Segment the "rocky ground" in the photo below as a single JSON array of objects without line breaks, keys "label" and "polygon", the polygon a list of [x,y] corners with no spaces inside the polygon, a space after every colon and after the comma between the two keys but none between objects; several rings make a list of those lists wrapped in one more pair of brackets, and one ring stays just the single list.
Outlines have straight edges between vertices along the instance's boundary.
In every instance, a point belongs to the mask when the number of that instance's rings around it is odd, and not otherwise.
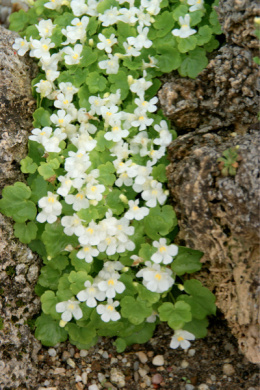
[{"label": "rocky ground", "polygon": [[122,389],[129,390],[154,389],[177,390],[238,390],[242,389],[249,390],[259,390],[259,371],[258,366],[248,362],[239,351],[235,340],[224,322],[218,317],[211,320],[208,336],[204,339],[195,341],[188,351],[179,350],[173,350],[168,347],[172,332],[167,326],[160,326],[153,339],[143,345],[134,345],[123,353],[118,354],[113,346],[111,341],[107,339],[101,339],[96,346],[87,351],[83,350],[80,351],[68,343],[63,343],[54,348],[42,348],[38,355],[38,370],[37,387],[32,387],[41,390],[97,390],[101,389],[108,390]]}]

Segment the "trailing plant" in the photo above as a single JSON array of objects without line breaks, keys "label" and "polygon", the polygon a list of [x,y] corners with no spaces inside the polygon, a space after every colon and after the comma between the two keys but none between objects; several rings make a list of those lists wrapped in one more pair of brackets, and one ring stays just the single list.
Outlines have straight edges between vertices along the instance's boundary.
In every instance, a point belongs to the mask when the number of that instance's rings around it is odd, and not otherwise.
[{"label": "trailing plant", "polygon": [[38,107],[34,114],[34,129],[29,137],[28,156],[21,161],[21,171],[27,175],[27,184],[19,182],[5,188],[0,203],[0,210],[15,221],[14,234],[42,257],[44,263],[35,291],[41,298],[43,312],[36,321],[36,336],[45,346],[52,346],[68,339],[79,348],[88,348],[96,343],[99,336],[116,337],[115,344],[119,352],[133,343],[144,343],[150,339],[157,324],[164,320],[175,332],[171,341],[171,348],[189,348],[190,341],[207,334],[207,316],[215,313],[215,296],[197,280],[186,280],[183,275],[197,272],[201,267],[201,252],[172,244],[178,231],[175,213],[167,201],[166,148],[177,135],[156,105],[158,101],[156,94],[161,85],[158,76],[176,69],[182,76],[195,77],[207,64],[207,54],[219,45],[214,35],[221,33],[214,6],[217,2],[198,0],[171,1],[165,0],[102,0],[71,0],[33,1],[28,12],[20,11],[12,15],[10,29],[20,32],[21,38],[15,39],[14,56],[27,53],[38,60],[40,71],[32,83]]}]

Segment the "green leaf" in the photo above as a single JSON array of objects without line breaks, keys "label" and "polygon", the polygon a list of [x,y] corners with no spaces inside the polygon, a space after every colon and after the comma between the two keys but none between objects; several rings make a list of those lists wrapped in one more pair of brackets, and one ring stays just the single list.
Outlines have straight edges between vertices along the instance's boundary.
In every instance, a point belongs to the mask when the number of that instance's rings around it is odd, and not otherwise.
[{"label": "green leaf", "polygon": [[70,254],[71,263],[74,267],[76,271],[84,271],[88,273],[89,273],[91,268],[91,264],[87,263],[84,259],[79,259],[77,256],[78,251],[77,250],[73,250]]},{"label": "green leaf", "polygon": [[38,175],[32,182],[30,186],[32,191],[31,195],[31,199],[36,203],[43,197],[47,196],[48,191],[51,191],[50,186],[50,185],[47,181],[46,182],[42,176]]},{"label": "green leaf", "polygon": [[43,175],[44,180],[47,180],[52,177],[56,175],[55,169],[58,169],[60,165],[60,164],[59,160],[55,158],[56,159],[51,160],[48,162],[42,162],[40,163],[40,167],[38,168],[38,172],[39,172],[42,177]]},{"label": "green leaf", "polygon": [[51,126],[50,113],[47,109],[46,111],[43,107],[39,107],[33,114],[33,116],[34,120],[33,125],[35,128],[39,128],[47,126]]},{"label": "green leaf", "polygon": [[181,64],[181,59],[180,52],[175,48],[165,44],[165,45],[158,50],[159,54],[154,57],[158,60],[157,65],[162,72],[170,73],[173,70],[177,69]]},{"label": "green leaf", "polygon": [[154,166],[152,171],[152,175],[154,179],[162,183],[167,182],[166,170],[166,166],[164,164],[161,164]]},{"label": "green leaf", "polygon": [[102,152],[105,151],[105,148],[110,149],[114,144],[114,142],[113,141],[109,141],[104,138],[105,132],[100,130],[97,134],[97,135],[95,139],[97,140],[96,151]]},{"label": "green leaf", "polygon": [[116,346],[116,351],[119,353],[121,353],[126,349],[127,345],[125,340],[121,338],[117,338],[113,344]]},{"label": "green leaf", "polygon": [[45,230],[42,235],[42,240],[45,245],[46,249],[47,252],[49,256],[54,257],[58,255],[64,250],[66,246],[70,244],[73,246],[77,246],[78,244],[77,238],[74,237],[76,236],[69,236],[65,235],[63,231],[63,227],[61,225],[57,220],[55,223],[51,224],[46,224],[45,226]]},{"label": "green leaf", "polygon": [[200,262],[201,257],[203,256],[203,252],[184,247],[179,247],[179,249],[178,253],[171,266],[172,270],[179,276],[181,276],[186,273],[193,273],[198,271],[201,269],[202,265]]},{"label": "green leaf", "polygon": [[205,318],[200,320],[195,318],[190,322],[186,323],[183,328],[185,330],[195,335],[196,339],[201,338],[203,338],[207,336],[207,334],[208,320]]},{"label": "green leaf", "polygon": [[61,271],[57,269],[55,269],[50,266],[45,266],[41,268],[41,273],[39,277],[38,282],[41,286],[46,287],[53,290],[56,290],[58,286],[59,278],[61,274]]},{"label": "green leaf", "polygon": [[189,6],[185,5],[182,4],[175,8],[176,9],[172,12],[172,16],[174,20],[179,22],[179,18],[180,16],[184,17],[188,12],[188,7]]},{"label": "green leaf", "polygon": [[212,30],[209,26],[205,25],[205,26],[200,27],[197,35],[196,36],[197,40],[197,44],[201,46],[209,42],[212,36]]},{"label": "green leaf", "polygon": [[57,320],[53,320],[51,316],[45,314],[41,314],[41,316],[37,318],[36,323],[35,321],[36,328],[35,337],[44,345],[49,347],[50,346],[54,346],[58,343],[66,341],[67,337],[67,333],[64,328],[59,327],[59,323]]},{"label": "green leaf", "polygon": [[[153,323],[144,322],[141,326],[134,326],[133,330],[129,336],[123,338],[127,346],[130,345],[137,343],[137,344],[141,344],[146,342],[150,340],[152,337],[156,325],[157,324]],[[121,334],[123,333],[122,331]],[[121,345],[122,347],[122,342]]]},{"label": "green leaf", "polygon": [[166,302],[161,305],[158,309],[159,315],[161,320],[163,321],[167,321],[169,326],[173,329],[175,330],[180,329],[182,329],[185,323],[190,322],[192,318],[190,305],[184,302],[176,302],[174,306],[171,302]]},{"label": "green leaf", "polygon": [[22,223],[28,220],[34,220],[37,212],[35,204],[32,201],[28,200],[31,196],[31,192],[30,188],[23,183],[17,182],[12,186],[6,186],[3,190],[2,195],[3,197],[0,201],[0,211],[5,215],[14,219],[17,223]]},{"label": "green leaf", "polygon": [[103,164],[98,167],[100,174],[98,178],[98,181],[102,184],[106,186],[112,186],[114,183],[116,179],[115,175],[113,174],[115,171],[114,165],[110,162],[105,163],[107,164]]},{"label": "green leaf", "polygon": [[[153,24],[154,27],[158,30],[163,30],[163,32],[167,33],[171,30],[172,30],[175,23],[172,16],[172,13],[168,11],[164,11],[163,13],[158,15],[155,17],[155,21]],[[161,37],[161,34],[160,35]]]},{"label": "green leaf", "polygon": [[156,248],[147,243],[143,243],[142,245],[141,243],[141,249],[139,251],[138,255],[145,261],[150,261],[152,256],[157,250]]},{"label": "green leaf", "polygon": [[21,171],[24,173],[34,173],[37,169],[38,166],[33,161],[29,156],[26,156],[26,158],[22,159],[20,163],[21,165]]},{"label": "green leaf", "polygon": [[65,37],[64,36],[61,31],[61,27],[58,25],[56,25],[52,32],[51,39],[52,42],[55,43],[55,47],[60,47]]},{"label": "green leaf", "polygon": [[192,316],[197,319],[204,319],[207,315],[216,314],[215,298],[214,294],[210,292],[207,288],[202,286],[202,283],[197,280],[193,279],[191,280],[187,280],[184,284],[185,292],[191,296],[186,295],[182,295],[177,298],[179,300],[184,301],[189,304],[191,308]]},{"label": "green leaf", "polygon": [[149,215],[143,219],[144,223],[145,232],[148,236],[154,240],[161,238],[161,236],[165,236],[177,225],[177,221],[175,213],[171,206],[167,205],[162,207],[158,206],[150,209]]},{"label": "green leaf", "polygon": [[74,19],[74,15],[72,13],[68,12],[64,12],[65,13],[61,13],[63,14],[59,16],[54,19],[54,24],[60,27],[65,27],[65,28],[70,25],[72,20]]},{"label": "green leaf", "polygon": [[144,301],[148,301],[151,305],[159,301],[160,297],[160,294],[158,293],[153,292],[149,290],[144,286],[142,284],[138,284],[136,288],[137,289],[139,298]]},{"label": "green leaf", "polygon": [[90,223],[93,219],[94,221],[97,220],[99,217],[99,213],[97,207],[99,206],[91,206],[91,205],[86,209],[82,209],[76,214],[87,223]]},{"label": "green leaf", "polygon": [[108,77],[109,82],[112,84],[111,87],[111,92],[114,93],[119,89],[120,89],[121,93],[121,99],[123,100],[127,97],[129,90],[129,86],[127,80],[127,76],[125,72],[120,70],[117,74],[110,74]]},{"label": "green leaf", "polygon": [[69,278],[68,278],[71,283],[70,289],[73,293],[75,295],[80,291],[85,289],[84,283],[88,280],[92,283],[93,280],[91,276],[90,277],[86,271],[77,271],[79,272],[72,271],[69,276]]},{"label": "green leaf", "polygon": [[15,12],[10,15],[9,18],[10,23],[9,28],[10,30],[19,32],[20,31],[24,30],[24,29],[26,25],[29,21],[29,17],[27,13],[23,10],[22,9],[18,12]]},{"label": "green leaf", "polygon": [[90,93],[87,85],[84,84],[79,90],[78,92],[79,102],[80,107],[87,108],[85,109],[89,110],[91,106],[89,102],[89,98],[91,94]]},{"label": "green leaf", "polygon": [[55,269],[62,271],[63,270],[69,265],[69,261],[67,256],[59,255],[58,256],[53,258],[50,260],[45,260],[44,263],[48,265],[52,268]]},{"label": "green leaf", "polygon": [[178,48],[181,53],[185,53],[194,49],[197,45],[197,38],[193,35],[186,38],[179,38],[177,37],[178,44]]},{"label": "green leaf", "polygon": [[121,215],[124,210],[124,205],[120,199],[119,197],[122,193],[121,191],[117,189],[113,189],[107,196],[106,198],[106,202],[107,206],[111,209],[114,215]]},{"label": "green leaf", "polygon": [[83,49],[81,54],[82,58],[80,61],[80,65],[85,68],[89,67],[92,64],[97,60],[98,56],[97,51],[93,51],[89,46],[85,46]]},{"label": "green leaf", "polygon": [[59,301],[59,299],[58,299],[53,291],[47,290],[49,291],[45,291],[44,293],[41,297],[42,309],[45,314],[48,314],[52,316],[52,318],[59,320],[60,318],[60,314],[56,312],[56,305]]},{"label": "green leaf", "polygon": [[207,66],[208,60],[205,53],[205,50],[197,47],[196,49],[188,53],[182,63],[179,69],[180,74],[185,77],[187,76],[191,78],[196,78],[199,73]]},{"label": "green leaf", "polygon": [[121,307],[121,313],[122,317],[127,318],[132,324],[137,325],[141,324],[145,319],[151,315],[153,311],[151,307],[147,307],[147,302],[138,299],[136,300],[132,297],[127,296],[122,299],[120,303]]},{"label": "green leaf", "polygon": [[118,36],[123,38],[123,42],[124,41],[129,37],[136,37],[137,33],[136,32],[136,28],[132,26],[130,26],[130,24],[119,21],[117,24],[117,26]]},{"label": "green leaf", "polygon": [[22,243],[27,244],[36,238],[38,229],[35,223],[31,221],[26,224],[27,223],[20,223],[16,222],[14,226],[14,233],[15,237],[19,238],[19,239]]},{"label": "green leaf", "polygon": [[107,79],[103,76],[96,72],[97,71],[89,73],[89,74],[86,79],[86,82],[91,93],[95,93],[97,92],[104,91],[106,87],[107,83]]}]

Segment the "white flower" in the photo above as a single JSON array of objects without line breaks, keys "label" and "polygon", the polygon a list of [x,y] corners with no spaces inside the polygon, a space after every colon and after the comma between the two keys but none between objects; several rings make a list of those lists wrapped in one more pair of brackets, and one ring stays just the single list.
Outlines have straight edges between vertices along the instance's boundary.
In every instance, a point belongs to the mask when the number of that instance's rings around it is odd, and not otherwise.
[{"label": "white flower", "polygon": [[98,64],[98,66],[102,69],[106,70],[106,73],[109,74],[117,74],[119,69],[119,62],[118,64],[119,59],[118,56],[110,54],[108,54],[109,59],[107,60],[100,61]]},{"label": "white flower", "polygon": [[166,147],[170,144],[172,140],[172,136],[168,129],[167,121],[163,120],[160,123],[160,125],[155,125],[154,128],[159,134],[159,138],[155,138],[154,141],[153,141],[155,145],[158,145]]},{"label": "white flower", "polygon": [[108,279],[112,276],[111,275],[115,273],[115,271],[121,271],[124,267],[121,263],[120,261],[106,261],[103,266],[103,269],[99,272],[98,276],[103,279]]},{"label": "white flower", "polygon": [[39,207],[43,210],[38,214],[36,218],[38,222],[43,223],[47,221],[49,224],[53,223],[57,220],[57,216],[61,215],[62,207],[61,203],[57,200],[58,196],[49,191],[48,192],[47,197],[45,197],[41,198],[38,202]]},{"label": "white flower", "polygon": [[137,105],[140,110],[148,111],[149,112],[153,112],[157,110],[157,108],[156,103],[158,102],[158,98],[157,97],[153,97],[150,101],[146,101],[142,99],[137,98],[134,100],[136,105]]},{"label": "white flower", "polygon": [[99,20],[102,22],[102,26],[106,27],[113,24],[117,23],[118,19],[118,16],[119,12],[117,8],[118,7],[112,7],[109,9],[105,10],[104,14],[99,14]]},{"label": "white flower", "polygon": [[81,44],[76,44],[72,50],[72,48],[68,46],[61,50],[65,53],[64,60],[67,65],[72,65],[77,64],[81,61],[79,60],[83,57],[80,57],[81,51],[82,53],[83,45]]},{"label": "white flower", "polygon": [[59,110],[58,109],[57,114],[53,114],[50,116],[50,120],[57,126],[62,128],[67,126],[71,122],[72,118],[71,115],[67,114],[65,110]]},{"label": "white flower", "polygon": [[130,86],[130,90],[135,93],[141,98],[143,99],[145,91],[152,86],[152,82],[150,81],[146,81],[144,77],[133,81]]},{"label": "white flower", "polygon": [[187,0],[188,5],[192,5],[191,6],[189,9],[190,12],[192,12],[202,9],[204,9],[203,3],[204,5],[204,0]]},{"label": "white flower", "polygon": [[64,301],[57,304],[56,305],[56,310],[58,313],[62,313],[61,318],[63,321],[68,322],[74,317],[77,321],[78,320],[83,317],[83,315],[82,311],[79,306],[80,302],[71,300],[67,300],[69,301]]},{"label": "white flower", "polygon": [[106,189],[104,185],[100,184],[88,183],[85,189],[85,192],[88,199],[93,200],[99,201],[102,200],[103,196],[102,194],[105,190]]},{"label": "white flower", "polygon": [[191,344],[188,340],[195,340],[195,338],[194,334],[184,330],[176,330],[174,335],[171,340],[170,347],[170,348],[175,349],[181,346],[181,348],[185,350],[189,348]]},{"label": "white flower", "polygon": [[94,284],[94,282],[92,286],[90,281],[86,281],[83,285],[87,288],[85,290],[81,290],[77,295],[77,298],[82,302],[86,301],[87,306],[92,308],[97,306],[97,300],[101,301],[105,300],[106,296],[106,294],[98,289],[97,285]]},{"label": "white flower", "polygon": [[62,82],[59,84],[59,88],[62,93],[71,101],[73,100],[73,95],[79,91],[79,88],[77,88],[70,82]]},{"label": "white flower", "polygon": [[118,16],[118,20],[119,20],[125,23],[133,25],[139,19],[135,16],[138,11],[138,8],[134,7],[135,6],[130,6],[128,10],[128,8],[120,8],[119,11],[120,15]]},{"label": "white flower", "polygon": [[145,261],[146,268],[141,269],[136,275],[138,277],[143,277],[143,283],[145,287],[149,290],[153,292],[161,293],[166,291],[170,289],[174,283],[174,279],[171,277],[172,273],[173,272],[169,269],[164,267],[162,269],[159,264],[153,264],[149,261],[147,261],[146,263]]},{"label": "white flower", "polygon": [[141,52],[127,42],[125,42],[124,41],[123,46],[125,50],[126,54],[124,54],[125,57],[129,56],[138,57],[141,53]]},{"label": "white flower", "polygon": [[78,251],[77,256],[80,259],[86,259],[84,260],[88,263],[90,263],[93,261],[93,257],[97,257],[99,253],[99,251],[95,248],[89,245],[85,245],[82,249]]},{"label": "white flower", "polygon": [[160,11],[160,6],[161,0],[141,0],[141,6],[145,8],[146,8],[147,12],[152,15],[157,15]]},{"label": "white flower", "polygon": [[73,183],[72,181],[68,175],[64,175],[66,176],[59,176],[58,179],[61,183],[61,186],[57,189],[57,193],[62,196],[67,196],[71,188]]},{"label": "white flower", "polygon": [[78,217],[74,212],[73,216],[65,216],[61,218],[61,224],[64,228],[64,233],[68,236],[70,236],[74,234],[78,236],[82,235],[84,233],[84,229],[85,229],[81,223],[83,220]]},{"label": "white flower", "polygon": [[133,45],[137,50],[141,50],[143,47],[147,48],[151,47],[152,43],[152,41],[147,38],[147,35],[149,31],[149,28],[147,27],[143,27],[139,25],[137,28],[138,34],[138,36],[136,37],[129,37],[127,38],[127,42],[131,45]]},{"label": "white flower", "polygon": [[131,200],[128,202],[129,208],[129,210],[125,213],[124,217],[130,220],[136,219],[137,220],[141,220],[146,216],[149,214],[149,209],[145,207],[140,207],[138,206],[139,202],[139,199],[135,200],[136,201]]},{"label": "white flower", "polygon": [[111,53],[112,51],[112,47],[116,42],[117,44],[117,39],[115,38],[115,34],[111,34],[109,38],[106,38],[103,34],[99,33],[98,36],[98,37],[100,41],[97,45],[97,48],[100,50],[104,50],[108,53]]},{"label": "white flower", "polygon": [[105,238],[106,234],[106,232],[104,231],[92,220],[89,224],[84,230],[84,233],[79,237],[79,241],[82,246],[89,245],[97,245]]},{"label": "white flower", "polygon": [[64,0],[51,0],[51,1],[44,4],[44,5],[46,8],[54,10],[54,9],[58,10],[60,9],[62,5]]},{"label": "white flower", "polygon": [[62,45],[73,44],[78,40],[83,44],[86,39],[86,29],[89,22],[89,18],[87,16],[83,16],[81,20],[78,18],[73,19],[71,22],[72,26],[67,26],[66,29],[62,29],[61,32],[62,30],[63,35],[65,35],[67,39],[66,41],[62,43]]},{"label": "white flower", "polygon": [[109,279],[101,281],[98,284],[98,288],[106,293],[106,297],[109,298],[114,298],[117,292],[118,294],[122,293],[125,289],[125,285],[121,282],[117,280],[120,278],[120,274],[116,273],[113,273],[110,277]]},{"label": "white flower", "polygon": [[162,188],[162,183],[157,182],[156,180],[152,180],[150,184],[150,188],[146,190],[143,191],[141,195],[144,200],[146,201],[146,205],[149,207],[155,207],[157,202],[162,205],[166,200],[167,197],[164,192]]},{"label": "white flower", "polygon": [[31,42],[31,48],[30,55],[31,57],[35,57],[40,59],[47,60],[51,57],[50,56],[49,50],[55,46],[55,45],[51,40],[50,38],[41,38],[40,40],[32,39]]},{"label": "white flower", "polygon": [[132,122],[132,126],[137,127],[139,127],[139,130],[143,130],[145,129],[152,124],[154,120],[152,118],[146,117],[148,116],[144,113],[138,108],[135,111],[136,116],[137,114],[137,118]]},{"label": "white flower", "polygon": [[89,207],[89,200],[87,199],[84,191],[80,191],[75,195],[70,194],[66,196],[65,197],[65,202],[72,205],[73,210],[78,211],[84,208],[86,208],[85,209]]},{"label": "white flower", "polygon": [[47,38],[52,36],[52,32],[56,25],[53,25],[52,20],[50,19],[46,20],[41,20],[38,24],[35,25],[39,32],[39,35],[43,38]]},{"label": "white flower", "polygon": [[62,131],[60,128],[56,128],[51,138],[43,140],[42,144],[43,144],[44,147],[46,152],[53,152],[58,153],[62,150],[61,149],[59,146],[60,142],[65,139],[67,138],[67,134],[63,132]]},{"label": "white flower", "polygon": [[108,299],[107,302],[108,302],[107,305],[101,305],[103,304],[98,305],[96,309],[98,314],[102,315],[101,316],[102,321],[107,322],[112,321],[116,321],[120,319],[121,317],[119,313],[114,309],[118,306],[119,306],[119,301],[112,302],[114,301],[112,299]]},{"label": "white flower", "polygon": [[74,15],[76,16],[80,16],[84,14],[87,14],[88,6],[89,5],[85,4],[85,0],[72,0],[70,4],[72,10]]},{"label": "white flower", "polygon": [[22,40],[22,38],[17,38],[16,37],[15,42],[12,47],[13,47],[13,49],[17,50],[18,55],[22,56],[30,49],[30,45],[28,41],[27,43],[25,36]]},{"label": "white flower", "polygon": [[91,163],[89,159],[89,155],[83,151],[79,149],[77,153],[70,151],[69,154],[70,157],[66,158],[65,165],[64,164],[65,169],[69,174],[72,178],[77,178],[79,177],[86,172],[86,171],[91,165]]},{"label": "white flower", "polygon": [[70,104],[71,104],[72,98],[69,94],[69,96],[62,94],[64,93],[59,93],[57,96],[55,102],[54,100],[54,105],[56,108],[63,109],[67,110]]},{"label": "white flower", "polygon": [[52,133],[52,128],[50,127],[43,127],[42,129],[36,128],[32,130],[32,134],[34,135],[30,135],[29,138],[30,140],[35,141],[42,144],[47,141],[50,137]]},{"label": "white flower", "polygon": [[167,243],[165,238],[161,238],[160,237],[159,242],[154,240],[153,245],[156,249],[157,247],[157,252],[152,255],[151,260],[156,263],[170,264],[172,261],[174,256],[176,256],[178,252],[178,247],[174,244],[167,246]]},{"label": "white flower", "polygon": [[117,142],[122,140],[122,138],[124,138],[128,136],[129,135],[129,131],[125,129],[121,129],[120,124],[114,124],[116,125],[112,127],[112,131],[108,132],[104,135],[104,138],[108,140],[112,140],[113,142]]},{"label": "white flower", "polygon": [[190,26],[190,16],[191,15],[187,14],[184,17],[184,18],[180,16],[179,18],[179,22],[181,26],[181,28],[172,30],[172,34],[181,38],[186,38],[196,33],[197,32],[195,29],[191,29]]}]

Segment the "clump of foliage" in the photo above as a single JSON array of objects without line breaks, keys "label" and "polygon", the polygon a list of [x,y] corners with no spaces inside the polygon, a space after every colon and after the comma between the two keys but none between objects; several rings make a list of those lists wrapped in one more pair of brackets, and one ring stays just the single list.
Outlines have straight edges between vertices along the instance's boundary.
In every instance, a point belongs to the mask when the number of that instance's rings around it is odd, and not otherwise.
[{"label": "clump of foliage", "polygon": [[20,32],[21,38],[15,39],[14,55],[23,55],[27,52],[39,61],[40,72],[32,84],[38,107],[34,114],[34,129],[30,135],[28,156],[21,161],[21,171],[27,175],[27,185],[19,182],[5,188],[0,203],[1,212],[15,220],[14,235],[42,257],[44,265],[35,290],[41,298],[43,312],[36,322],[36,336],[45,346],[51,346],[68,339],[79,348],[88,348],[96,343],[99,336],[116,337],[115,344],[119,352],[133,343],[144,343],[150,339],[157,324],[164,320],[175,332],[171,341],[171,348],[188,348],[192,339],[206,336],[207,316],[215,313],[215,299],[213,294],[196,280],[185,280],[182,275],[200,270],[202,253],[172,243],[178,230],[176,216],[171,206],[167,203],[166,148],[177,135],[156,105],[158,101],[156,94],[161,85],[158,76],[176,69],[182,76],[195,77],[207,64],[207,54],[219,45],[214,35],[221,33],[214,6],[218,2],[198,0],[171,1],[165,0],[102,0],[51,0],[36,0],[27,12],[21,11],[12,15],[10,29]]}]

